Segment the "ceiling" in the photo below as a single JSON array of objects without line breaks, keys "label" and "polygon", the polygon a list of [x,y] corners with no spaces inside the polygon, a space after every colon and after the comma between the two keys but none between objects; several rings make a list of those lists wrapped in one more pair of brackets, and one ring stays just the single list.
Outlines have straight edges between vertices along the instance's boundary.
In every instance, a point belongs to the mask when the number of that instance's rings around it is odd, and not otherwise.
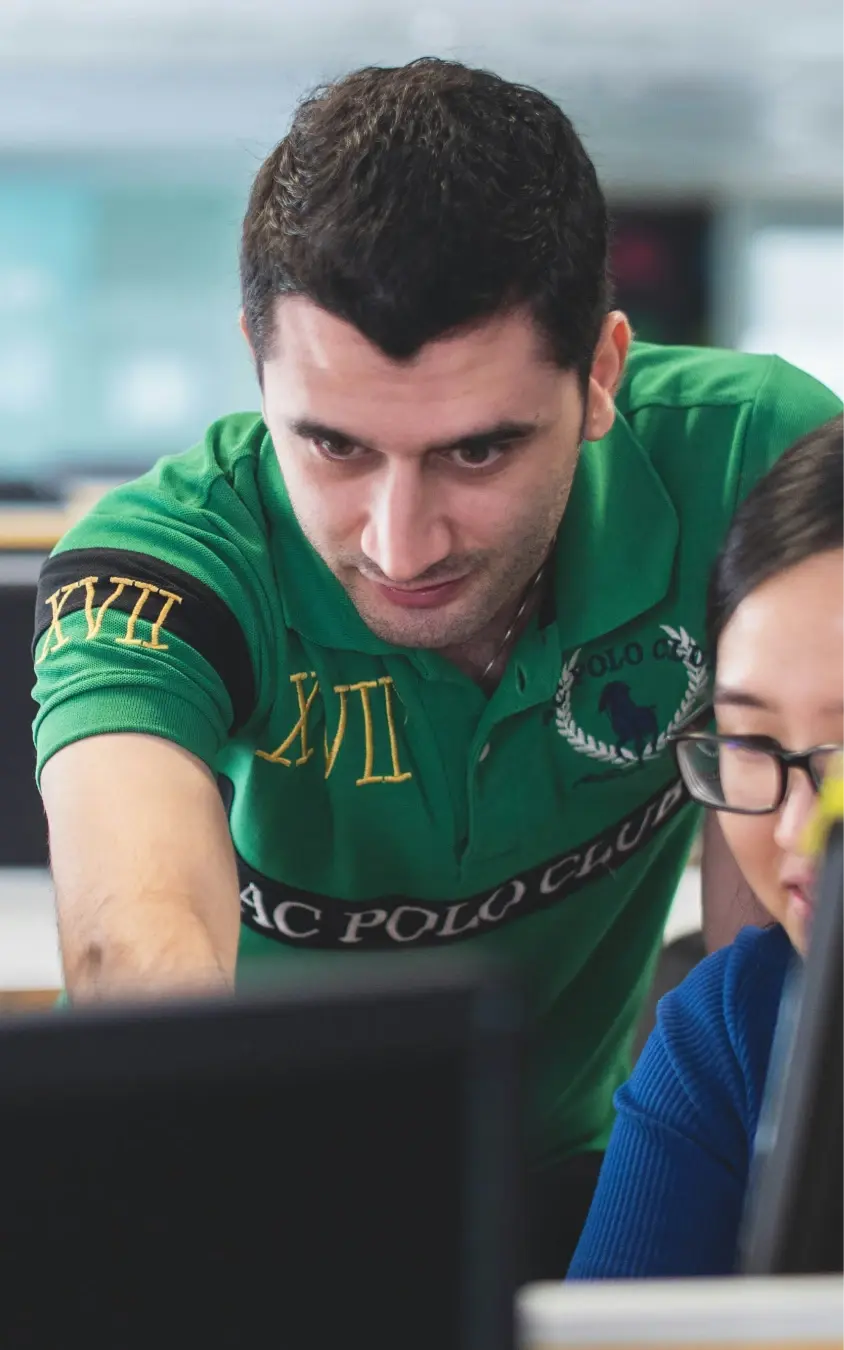
[{"label": "ceiling", "polygon": [[194,146],[227,158],[262,154],[280,135],[297,96],[312,84],[364,63],[390,64],[428,53],[454,56],[542,86],[572,114],[605,178],[621,189],[646,184],[669,191],[696,191],[838,198],[842,173],[842,8],[839,0],[520,0],[361,0],[315,0],[304,6],[293,0],[0,0],[0,150],[13,151],[121,150],[127,146],[167,152]]}]

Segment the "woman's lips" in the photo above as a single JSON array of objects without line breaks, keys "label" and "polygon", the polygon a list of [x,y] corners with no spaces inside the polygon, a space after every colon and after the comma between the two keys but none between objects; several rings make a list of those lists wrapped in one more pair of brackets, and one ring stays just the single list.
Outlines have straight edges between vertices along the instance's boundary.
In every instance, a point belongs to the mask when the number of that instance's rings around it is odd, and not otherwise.
[{"label": "woman's lips", "polygon": [[788,884],[786,888],[790,907],[794,913],[803,922],[810,920],[813,910],[813,905],[811,892],[799,884]]}]

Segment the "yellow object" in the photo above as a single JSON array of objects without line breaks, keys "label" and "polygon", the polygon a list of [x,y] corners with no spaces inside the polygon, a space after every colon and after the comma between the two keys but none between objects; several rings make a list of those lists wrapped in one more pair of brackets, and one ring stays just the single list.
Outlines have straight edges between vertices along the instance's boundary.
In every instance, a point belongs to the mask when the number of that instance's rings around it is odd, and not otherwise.
[{"label": "yellow object", "polygon": [[804,839],[804,849],[810,856],[819,857],[825,845],[829,830],[834,822],[844,820],[844,761],[840,755],[830,765],[819,794],[817,806],[807,827]]}]

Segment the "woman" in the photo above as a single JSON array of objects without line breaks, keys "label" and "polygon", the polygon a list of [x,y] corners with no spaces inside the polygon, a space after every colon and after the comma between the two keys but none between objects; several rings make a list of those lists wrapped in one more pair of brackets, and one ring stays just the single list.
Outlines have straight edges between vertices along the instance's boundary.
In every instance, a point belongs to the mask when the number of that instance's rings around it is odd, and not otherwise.
[{"label": "woman", "polygon": [[719,812],[722,829],[743,875],[772,918],[769,928],[746,928],[732,945],[709,957],[659,1005],[657,1025],[628,1084],[617,1093],[617,1119],[586,1226],[568,1274],[581,1279],[726,1274],[735,1268],[738,1231],[780,997],[793,949],[805,953],[812,913],[812,868],[801,853],[801,839],[826,765],[844,738],[842,703],[844,615],[842,511],[842,420],[838,418],[792,447],[754,489],[737,514],[715,568],[709,593],[708,636],[715,663],[713,702],[717,734],[690,728],[674,737],[679,767],[692,797]]}]

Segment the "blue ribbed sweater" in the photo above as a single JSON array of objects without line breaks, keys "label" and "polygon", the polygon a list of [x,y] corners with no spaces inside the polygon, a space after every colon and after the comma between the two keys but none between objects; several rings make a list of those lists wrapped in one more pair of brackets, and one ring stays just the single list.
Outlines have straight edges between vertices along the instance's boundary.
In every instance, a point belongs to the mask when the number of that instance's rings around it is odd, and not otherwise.
[{"label": "blue ribbed sweater", "polygon": [[630,1080],[616,1095],[617,1117],[593,1203],[567,1278],[574,1279],[724,1275],[735,1269],[737,1238],[776,1021],[792,949],[783,928],[745,929],[731,946],[708,957],[658,1005],[657,1024]]}]

